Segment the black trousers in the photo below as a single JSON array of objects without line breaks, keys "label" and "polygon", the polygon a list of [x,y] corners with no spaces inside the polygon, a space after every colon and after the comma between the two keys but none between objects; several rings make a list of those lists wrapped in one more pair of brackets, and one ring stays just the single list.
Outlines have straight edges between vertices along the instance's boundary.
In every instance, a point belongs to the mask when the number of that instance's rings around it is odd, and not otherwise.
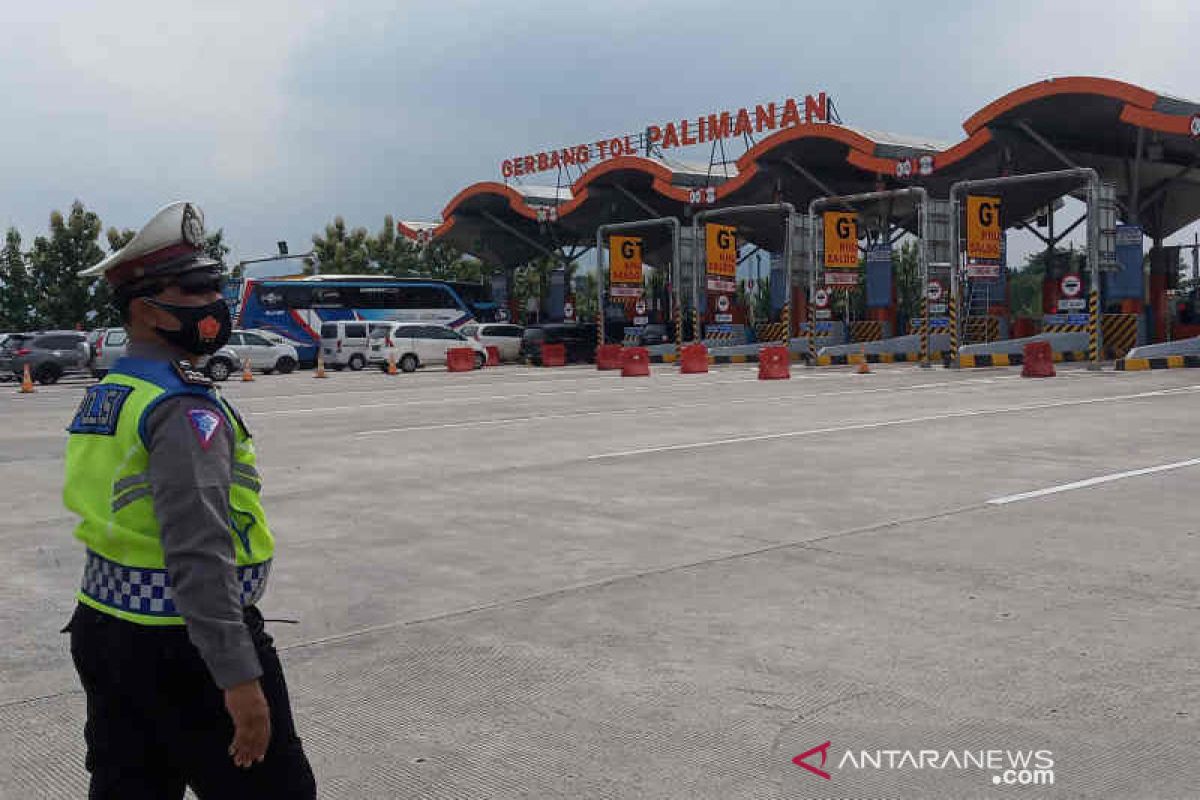
[{"label": "black trousers", "polygon": [[91,800],[180,800],[189,786],[200,800],[222,800],[284,798],[288,800],[316,798],[315,780],[294,725],[286,684],[278,656],[257,609],[248,606],[245,617],[263,668],[261,684],[271,712],[271,738],[264,761],[245,770],[235,766],[228,752],[234,727],[224,705],[224,698],[182,626],[152,627],[127,622],[79,604],[69,624],[72,656],[87,698],[86,740]]}]

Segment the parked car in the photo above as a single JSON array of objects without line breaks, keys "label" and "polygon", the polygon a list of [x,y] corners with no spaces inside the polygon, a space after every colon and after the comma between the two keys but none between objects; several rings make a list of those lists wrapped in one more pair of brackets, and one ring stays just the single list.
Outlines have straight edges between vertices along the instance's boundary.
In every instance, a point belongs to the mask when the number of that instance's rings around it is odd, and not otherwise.
[{"label": "parked car", "polygon": [[360,370],[367,365],[370,352],[370,344],[369,335],[378,332],[384,332],[397,323],[391,322],[369,322],[361,320],[342,320],[322,323],[320,333],[320,349],[326,366],[339,370],[347,367],[355,371]]},{"label": "parked car", "polygon": [[405,372],[412,372],[422,366],[447,363],[446,351],[452,348],[469,347],[475,351],[475,368],[482,368],[486,361],[486,351],[483,344],[445,326],[422,323],[404,323],[392,322],[371,332],[370,363],[386,368],[389,356],[393,357],[399,369]]},{"label": "parked car", "polygon": [[265,375],[277,371],[284,375],[292,372],[298,364],[298,356],[296,348],[289,344],[277,344],[256,332],[237,330],[233,330],[226,346],[236,354],[238,369],[248,359],[252,370],[261,370]]},{"label": "parked car", "polygon": [[539,366],[542,362],[542,345],[547,343],[564,345],[567,362],[594,362],[597,343],[597,333],[596,325],[591,323],[549,323],[525,328],[520,353],[528,361]]},{"label": "parked car", "polygon": [[125,355],[127,340],[127,332],[122,327],[98,329],[89,335],[89,340],[91,356],[89,364],[91,374],[98,379],[103,379],[115,362]]},{"label": "parked car", "polygon": [[[127,333],[124,328],[108,328],[95,331],[87,337],[91,345],[91,356],[89,364],[92,375],[98,379],[103,379],[116,362],[126,356],[128,343]],[[202,371],[215,381],[224,381],[236,370],[240,369],[240,356],[227,344],[206,360],[202,367]]]},{"label": "parked car", "polygon": [[671,343],[672,341],[667,325],[654,323],[644,326],[641,332],[638,336],[638,344],[641,346],[647,346],[665,344]]},{"label": "parked car", "polygon": [[464,336],[474,339],[485,346],[495,346],[499,352],[499,356],[502,361],[514,361],[519,359],[523,334],[524,330],[521,326],[507,323],[472,323],[463,327],[460,331]]},{"label": "parked car", "polygon": [[86,335],[75,331],[47,331],[49,332],[11,334],[0,347],[0,371],[21,377],[26,364],[30,369],[33,379],[44,385],[55,383],[64,375],[86,371],[90,358]]}]

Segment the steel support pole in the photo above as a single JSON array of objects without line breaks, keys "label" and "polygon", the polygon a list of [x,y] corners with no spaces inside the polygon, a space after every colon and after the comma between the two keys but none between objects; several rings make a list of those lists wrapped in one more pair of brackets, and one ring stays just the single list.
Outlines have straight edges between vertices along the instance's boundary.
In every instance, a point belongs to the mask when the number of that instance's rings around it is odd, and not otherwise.
[{"label": "steel support pole", "polygon": [[[961,337],[961,330],[959,322],[959,299],[961,292],[961,263],[960,248],[955,244],[951,245],[951,275],[950,294],[948,302],[950,333],[950,355],[949,366],[954,369],[960,368],[959,348]],[[960,235],[959,228],[959,206],[957,200],[952,198],[949,202],[950,219],[949,224],[950,238],[952,243],[957,243]]]},{"label": "steel support pole", "polygon": [[698,328],[699,284],[701,272],[700,267],[700,237],[703,223],[708,219],[736,214],[755,213],[782,213],[786,214],[785,223],[784,258],[785,262],[785,286],[786,292],[782,315],[785,326],[785,349],[790,343],[790,327],[792,291],[791,283],[792,277],[791,262],[792,244],[791,240],[795,209],[791,203],[780,203],[742,205],[701,211],[693,217],[693,277],[696,282],[696,291],[694,311],[694,329]]},{"label": "steel support pole", "polygon": [[[810,233],[810,251],[811,263],[809,305],[811,310],[816,288],[816,279],[818,262],[816,245],[817,211],[829,206],[850,206],[880,200],[909,196],[916,197],[918,229],[918,266],[921,277],[923,304],[923,326],[921,366],[928,368],[928,312],[927,308],[928,274],[926,241],[928,234],[928,194],[923,187],[907,187],[900,189],[879,191],[850,195],[814,198],[810,203],[808,210]],[[813,339],[815,331],[815,315],[809,329],[809,349],[812,359],[811,363],[816,364]]]},{"label": "steel support pole", "polygon": [[672,263],[678,266],[680,260],[680,221],[674,217],[662,217],[650,219],[619,223],[611,223],[599,226],[596,233],[598,313],[597,347],[606,343],[606,325],[604,300],[605,294],[605,279],[608,274],[605,269],[604,254],[605,239],[609,234],[663,226],[670,226],[672,233]]},{"label": "steel support pole", "polygon": [[[1087,184],[1087,226],[1089,273],[1091,284],[1089,295],[1089,370],[1100,370],[1100,357],[1103,346],[1103,334],[1099,323],[1100,309],[1099,285],[1100,281],[1099,258],[1099,216],[1100,178],[1094,169],[1085,166],[1062,170],[957,182],[950,187],[950,201],[953,208],[961,194],[974,190],[991,189],[1020,184],[1070,179]],[[957,239],[951,238],[952,264],[960,259],[960,245]]]}]

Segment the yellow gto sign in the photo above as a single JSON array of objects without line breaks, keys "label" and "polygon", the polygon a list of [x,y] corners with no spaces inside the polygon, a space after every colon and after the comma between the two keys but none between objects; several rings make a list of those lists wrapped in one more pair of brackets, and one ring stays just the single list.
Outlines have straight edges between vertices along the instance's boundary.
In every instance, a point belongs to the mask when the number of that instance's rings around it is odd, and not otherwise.
[{"label": "yellow gto sign", "polygon": [[611,275],[610,279],[612,283],[641,284],[643,280],[642,269],[642,239],[638,237],[618,236],[610,236],[611,270]]},{"label": "yellow gto sign", "polygon": [[737,259],[736,226],[708,223],[706,227],[706,250],[707,272],[713,275],[732,278],[736,277]]},{"label": "yellow gto sign", "polygon": [[857,268],[859,264],[859,257],[856,212],[825,212],[823,216],[824,238],[824,264],[826,268],[836,269]]},{"label": "yellow gto sign", "polygon": [[966,223],[967,257],[973,258],[998,261],[1001,257],[1002,232],[1000,218],[1001,199],[998,197],[968,195],[966,199]]}]

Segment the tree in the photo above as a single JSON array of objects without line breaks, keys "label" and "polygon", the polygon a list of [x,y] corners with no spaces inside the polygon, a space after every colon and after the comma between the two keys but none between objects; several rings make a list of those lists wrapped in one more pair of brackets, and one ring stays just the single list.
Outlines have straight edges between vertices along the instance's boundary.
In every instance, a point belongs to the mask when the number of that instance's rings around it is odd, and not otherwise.
[{"label": "tree", "polygon": [[922,308],[922,291],[920,270],[918,263],[916,242],[906,241],[892,251],[894,278],[896,283],[898,315],[901,326],[908,320],[921,317]]},{"label": "tree", "polygon": [[0,283],[4,287],[0,294],[0,330],[11,331],[23,331],[37,327],[34,309],[35,293],[32,277],[29,272],[20,234],[15,228],[9,228],[6,233],[4,247],[0,254]]},{"label": "tree", "polygon": [[348,229],[343,217],[337,215],[332,223],[326,226],[323,236],[318,234],[312,237],[313,247],[313,255],[305,258],[306,272],[311,273],[318,267],[322,273],[347,274],[375,273],[368,245],[369,234],[365,228]]},{"label": "tree", "polygon": [[229,253],[231,249],[224,241],[223,228],[220,228],[206,236],[203,248],[204,253],[206,257],[220,264],[222,273],[227,272],[227,267],[225,263],[225,258]]},{"label": "tree", "polygon": [[366,243],[368,254],[381,273],[400,277],[420,275],[420,247],[406,237],[399,235],[393,217],[389,215],[384,218],[383,228]]},{"label": "tree", "polygon": [[79,272],[99,262],[105,256],[97,241],[101,232],[101,221],[95,213],[88,210],[76,199],[66,216],[56,210],[51,213],[49,237],[37,236],[29,255],[29,262],[35,292],[38,324],[48,327],[72,328],[90,321],[96,316],[97,304],[96,290],[91,279],[79,276]]}]

